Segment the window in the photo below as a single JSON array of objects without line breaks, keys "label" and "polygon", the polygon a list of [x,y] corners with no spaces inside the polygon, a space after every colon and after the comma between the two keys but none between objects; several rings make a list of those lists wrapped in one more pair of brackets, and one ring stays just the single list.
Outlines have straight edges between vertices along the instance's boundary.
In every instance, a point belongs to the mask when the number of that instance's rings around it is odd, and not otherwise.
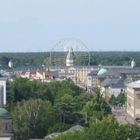
[{"label": "window", "polygon": [[7,132],[8,128],[8,123],[5,123],[5,129]]},{"label": "window", "polygon": [[140,98],[140,93],[137,93],[136,96],[139,100]]}]

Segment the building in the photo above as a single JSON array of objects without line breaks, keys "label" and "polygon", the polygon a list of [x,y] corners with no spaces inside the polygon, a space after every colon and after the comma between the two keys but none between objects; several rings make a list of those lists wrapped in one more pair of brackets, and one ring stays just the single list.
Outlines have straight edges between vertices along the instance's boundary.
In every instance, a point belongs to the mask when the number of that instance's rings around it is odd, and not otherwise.
[{"label": "building", "polygon": [[6,83],[7,79],[3,78],[1,78],[0,81],[0,107],[4,106],[5,104],[6,106]]},{"label": "building", "polygon": [[74,54],[73,49],[74,48],[70,47],[67,55],[66,62],[66,66],[69,67],[73,66],[74,64]]},{"label": "building", "polygon": [[[74,83],[83,87],[89,91],[95,90],[96,87],[102,87],[103,84],[104,86],[104,83],[109,82],[105,88],[107,87],[111,89],[110,90],[111,95],[113,94],[117,96],[120,92],[120,89],[124,89],[126,84],[140,79],[140,68],[137,68],[134,60],[131,61],[131,65],[127,66],[105,66],[101,65],[97,66],[76,66],[74,65],[75,55],[73,51],[72,47],[69,47],[68,53],[66,59],[66,66],[49,66],[49,67],[46,71],[46,68],[42,70],[38,70],[36,69],[23,71],[20,73],[21,72],[17,72],[17,76],[25,78],[28,78],[32,80],[39,80],[45,82],[50,82],[54,80],[60,81],[68,79],[71,79]],[[111,85],[113,81],[119,81],[120,83],[120,77],[124,79],[122,86],[119,86],[118,88],[118,83]]]},{"label": "building", "polygon": [[49,71],[44,70],[42,71],[40,70],[32,71],[26,70],[28,71],[24,71],[18,72],[16,73],[16,77],[29,78],[27,79],[35,80],[39,80],[43,82],[48,82],[57,78],[58,78],[58,71],[57,70],[53,71],[47,70]]},{"label": "building", "polygon": [[86,82],[86,78],[89,73],[96,68],[93,67],[95,66],[69,66],[69,67],[67,66],[65,67],[51,67],[49,68],[51,72],[52,71],[57,72],[57,78],[54,80],[63,80],[70,79],[75,83],[79,84],[83,84],[83,86]]},{"label": "building", "polygon": [[86,84],[87,89],[89,92],[92,91],[97,87],[98,83],[97,74],[98,74],[98,70],[94,69],[96,70],[91,71],[86,77],[85,86]]},{"label": "building", "polygon": [[[90,78],[93,82],[94,83],[95,83],[95,79],[97,82],[96,82],[99,87],[100,87],[101,84],[104,80],[109,79],[119,79],[120,77],[124,79],[125,79],[124,84],[125,85],[131,82],[136,81],[140,79],[140,68],[134,68],[136,67],[132,68],[131,66],[102,66],[102,68],[99,68],[98,66],[98,71],[97,73],[93,72],[95,71],[95,67],[94,70],[87,76],[90,76]],[[93,83],[92,87],[96,86],[94,84]]]},{"label": "building", "polygon": [[138,81],[132,82],[128,84],[127,85],[127,120],[134,122],[135,122],[136,119],[140,119],[140,80]]},{"label": "building", "polygon": [[12,118],[8,111],[6,109],[2,108],[0,108],[0,140],[12,140],[13,136],[12,119]]},{"label": "building", "polygon": [[75,65],[74,69],[75,68],[74,74],[76,79],[76,82],[79,83],[86,85],[85,83],[87,82],[86,79],[89,73],[95,69],[97,69],[92,66],[86,66],[88,67],[85,66],[81,67],[83,66],[78,66],[76,67]]},{"label": "building", "polygon": [[109,102],[110,97],[113,95],[116,97],[122,92],[125,91],[124,80],[126,79],[124,79],[120,77],[121,78],[112,78],[110,79],[108,78],[103,81],[100,86],[101,92],[105,98],[106,102]]}]

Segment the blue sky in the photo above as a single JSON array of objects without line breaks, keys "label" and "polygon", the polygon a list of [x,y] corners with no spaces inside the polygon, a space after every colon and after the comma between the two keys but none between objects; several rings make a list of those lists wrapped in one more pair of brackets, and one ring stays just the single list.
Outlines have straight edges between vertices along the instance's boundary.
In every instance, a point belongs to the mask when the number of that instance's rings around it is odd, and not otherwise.
[{"label": "blue sky", "polygon": [[4,52],[39,51],[49,51],[60,40],[64,38],[77,38],[83,41],[87,46],[89,50],[98,51],[118,50],[125,51],[140,51],[140,0],[1,0],[0,3],[0,52]]}]

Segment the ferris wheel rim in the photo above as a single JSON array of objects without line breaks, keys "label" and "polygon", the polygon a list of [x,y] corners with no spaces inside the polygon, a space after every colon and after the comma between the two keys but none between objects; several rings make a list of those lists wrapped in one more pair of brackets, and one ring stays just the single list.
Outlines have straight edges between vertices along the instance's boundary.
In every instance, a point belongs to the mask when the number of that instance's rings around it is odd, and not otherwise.
[{"label": "ferris wheel rim", "polygon": [[[86,50],[87,51],[79,51],[80,52],[87,52],[88,54],[88,66],[90,66],[91,56],[89,51],[88,48],[84,42],[79,39],[75,38],[64,38],[60,40],[59,40],[52,48],[50,52],[50,57],[52,57],[52,53],[55,52],[55,47],[59,46],[61,44],[65,45],[64,44],[64,42],[69,42],[67,41],[71,42],[70,41],[76,42],[82,45]],[[56,51],[59,52],[64,52],[62,51]],[[62,47],[64,47],[64,46],[60,46]],[[66,50],[66,52],[67,52],[67,51]],[[75,50],[75,52],[76,52],[76,51]],[[51,61],[51,58],[50,59]],[[78,52],[78,51],[77,51],[77,52]]]}]

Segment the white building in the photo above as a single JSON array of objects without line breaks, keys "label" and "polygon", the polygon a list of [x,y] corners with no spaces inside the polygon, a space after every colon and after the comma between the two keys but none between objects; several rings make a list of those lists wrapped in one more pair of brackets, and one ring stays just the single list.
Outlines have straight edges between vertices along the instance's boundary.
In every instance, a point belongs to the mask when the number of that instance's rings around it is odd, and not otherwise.
[{"label": "white building", "polygon": [[72,47],[71,47],[68,52],[66,60],[66,66],[69,67],[74,65],[74,53]]},{"label": "white building", "polygon": [[0,79],[0,106],[2,106],[6,105],[6,83],[7,79]]},{"label": "white building", "polygon": [[136,61],[135,63],[134,58],[131,62],[131,68],[134,68],[136,65]]}]

